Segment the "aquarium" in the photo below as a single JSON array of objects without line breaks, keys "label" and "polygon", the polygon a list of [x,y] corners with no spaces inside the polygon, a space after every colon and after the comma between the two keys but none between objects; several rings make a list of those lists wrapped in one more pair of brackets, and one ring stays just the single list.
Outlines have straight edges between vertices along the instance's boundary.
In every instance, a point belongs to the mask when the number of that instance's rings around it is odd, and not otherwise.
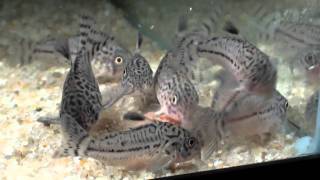
[{"label": "aquarium", "polygon": [[314,0],[297,1],[287,0],[278,1],[236,0],[156,0],[152,1],[142,0],[68,1],[30,0],[2,0],[0,4],[0,130],[0,179],[44,179],[48,178],[63,179],[149,179],[268,162],[296,157],[313,155],[319,153],[320,119],[319,85],[320,79],[320,1]]}]

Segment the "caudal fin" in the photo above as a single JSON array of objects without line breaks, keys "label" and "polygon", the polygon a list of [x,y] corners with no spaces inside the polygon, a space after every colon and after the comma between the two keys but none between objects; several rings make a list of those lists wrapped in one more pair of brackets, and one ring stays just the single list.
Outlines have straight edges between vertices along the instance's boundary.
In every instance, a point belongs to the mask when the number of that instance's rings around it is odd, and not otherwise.
[{"label": "caudal fin", "polygon": [[91,139],[87,132],[70,116],[68,115],[62,115],[61,118],[61,123],[63,138],[61,145],[61,147],[57,150],[53,156],[55,158],[70,156],[83,156],[86,149]]},{"label": "caudal fin", "polygon": [[57,53],[68,59],[70,58],[68,42],[68,39],[58,39],[53,38],[49,39],[46,39],[37,43],[36,44],[33,50],[33,53],[38,54],[36,53],[53,54]]}]

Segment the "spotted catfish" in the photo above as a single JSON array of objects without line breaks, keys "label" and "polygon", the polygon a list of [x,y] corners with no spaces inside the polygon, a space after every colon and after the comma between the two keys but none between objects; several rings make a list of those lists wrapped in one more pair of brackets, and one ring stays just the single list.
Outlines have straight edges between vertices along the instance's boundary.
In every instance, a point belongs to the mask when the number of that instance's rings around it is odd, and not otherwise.
[{"label": "spotted catfish", "polygon": [[85,138],[78,144],[81,148],[83,141],[85,149],[79,148],[78,154],[81,156],[91,157],[105,162],[109,165],[114,166],[121,166],[130,170],[142,170],[159,171],[172,165],[190,160],[200,154],[200,145],[199,138],[188,131],[182,128],[172,124],[164,122],[155,122],[125,131],[110,133],[93,138],[88,137],[89,141]]},{"label": "spotted catfish", "polygon": [[199,97],[195,88],[191,82],[184,74],[177,72],[170,68],[169,68],[164,72],[158,77],[158,83],[155,85],[157,98],[159,101],[161,109],[154,114],[157,115],[165,114],[161,118],[165,120],[166,117],[172,123],[182,124],[183,127],[185,127],[187,123],[188,119],[186,119],[192,112],[191,108],[197,106],[199,102]]},{"label": "spotted catfish", "polygon": [[[225,123],[225,127],[228,131],[227,134],[231,137],[244,137],[256,135],[263,136],[268,133],[272,133],[276,132],[283,127],[285,127],[286,123],[292,123],[287,120],[286,114],[288,106],[288,101],[281,93],[276,90],[271,98],[267,100],[259,96],[250,93],[246,91],[241,91],[239,97],[234,101],[229,106],[225,108],[225,114],[224,119]],[[225,103],[233,93],[232,89],[237,86],[237,83],[225,70],[220,73],[218,77],[221,82],[219,87],[216,91],[213,100],[212,107],[219,112]]]},{"label": "spotted catfish", "polygon": [[[163,114],[160,118],[161,119],[180,124],[183,120],[182,121],[185,112],[178,106],[174,107],[175,101],[183,101],[182,96],[186,96],[190,95],[190,100],[186,99],[186,103],[192,102],[198,104],[199,98],[193,84],[191,86],[190,84],[195,82],[196,78],[195,71],[197,62],[195,54],[196,50],[196,46],[199,41],[204,39],[210,33],[210,29],[205,22],[201,28],[196,28],[189,31],[186,28],[186,20],[185,16],[181,16],[179,20],[178,31],[175,38],[173,42],[174,43],[173,47],[169,50],[161,60],[154,77],[154,81],[153,83],[155,92],[158,100],[161,106],[161,109],[155,113],[152,112],[145,114],[147,117],[152,119],[156,117],[155,116]],[[182,90],[181,94],[175,94],[172,92],[170,92],[172,88],[176,88],[180,89],[178,91]],[[167,101],[172,101],[173,106],[168,105]],[[175,82],[181,80],[183,82]],[[178,88],[184,88],[183,90]]]},{"label": "spotted catfish", "polygon": [[[94,20],[87,16],[83,15],[80,22],[80,32],[81,36],[80,43],[80,50],[76,58],[71,60],[71,67],[66,77],[63,87],[62,97],[60,111],[60,121],[63,137],[63,139],[59,155],[60,156],[69,151],[73,151],[73,149],[78,147],[77,141],[82,139],[84,137],[79,137],[80,134],[89,132],[92,126],[97,122],[102,106],[101,99],[102,99],[97,80],[95,78],[91,65],[92,53],[95,48],[95,44],[91,44],[92,41],[89,40],[90,35],[93,31],[94,24],[95,24]],[[76,140],[75,138],[81,138]]]},{"label": "spotted catfish", "polygon": [[110,97],[104,105],[104,108],[108,108],[111,106],[124,96],[128,95],[141,97],[145,100],[145,104],[148,104],[148,102],[152,102],[155,98],[153,86],[153,72],[147,60],[141,55],[140,50],[143,41],[142,34],[138,32],[136,48],[136,51],[126,64],[126,65],[123,71],[121,82],[115,89],[111,95],[110,93]]},{"label": "spotted catfish", "polygon": [[114,166],[119,166],[129,170],[143,170],[158,171],[168,167],[177,163],[181,163],[192,159],[200,155],[200,145],[199,138],[183,128],[164,122],[156,122],[133,128],[129,130],[103,134],[94,137],[89,135],[76,121],[71,121],[67,127],[71,129],[68,131],[70,138],[69,147],[56,154],[55,157],[73,156],[90,157],[107,163],[107,165]]},{"label": "spotted catfish", "polygon": [[277,90],[274,97],[264,102],[264,104],[257,108],[254,108],[256,104],[258,98],[254,95],[250,95],[243,99],[237,102],[232,109],[228,113],[228,115],[225,115],[225,122],[226,127],[233,137],[245,137],[250,136],[257,135],[261,136],[267,133],[273,133],[278,132],[285,127],[286,120],[286,114],[288,106],[288,102],[285,97],[281,95]]},{"label": "spotted catfish", "polygon": [[164,121],[168,121],[171,123],[179,124],[180,126],[189,130],[194,133],[199,134],[200,140],[202,142],[201,151],[202,151],[201,155],[203,160],[208,158],[214,151],[218,149],[221,141],[225,135],[226,131],[224,125],[224,113],[215,111],[211,108],[206,108],[199,106],[199,97],[195,88],[191,81],[183,74],[176,72],[171,69],[167,69],[167,71],[160,76],[159,80],[159,84],[157,84],[157,96],[160,102],[161,108],[156,114],[164,113],[164,115],[160,115],[160,120]]},{"label": "spotted catfish", "polygon": [[199,57],[204,57],[215,64],[218,63],[224,67],[236,80],[239,84],[239,87],[234,90],[234,94],[227,103],[225,107],[236,97],[237,97],[240,91],[245,90],[253,94],[265,97],[267,99],[272,97],[277,79],[277,69],[266,54],[261,51],[254,45],[239,36],[231,35],[233,36],[228,36],[212,37],[198,43],[197,49],[197,53]]},{"label": "spotted catfish", "polygon": [[[120,82],[122,75],[126,62],[130,59],[132,55],[130,51],[128,50],[121,44],[112,36],[100,31],[95,31],[91,33],[90,38],[93,42],[92,43],[98,48],[93,50],[94,55],[93,62],[101,63],[102,67],[95,75],[101,83],[112,81],[115,82]],[[41,41],[37,43],[33,49],[33,53],[57,54],[55,53],[62,55],[70,64],[70,60],[75,58],[79,49],[79,43],[81,35],[75,35],[68,38],[49,38]]]},{"label": "spotted catfish", "polygon": [[[91,62],[94,59],[98,59],[104,61],[109,68],[107,72],[112,72],[112,77],[118,78],[115,76],[122,76],[123,69],[127,61],[131,55],[128,51],[122,48],[116,44],[114,38],[96,30],[95,27],[96,22],[91,16],[87,16],[88,20],[86,21],[82,19],[82,24],[80,24],[80,28],[86,28],[90,27],[91,29],[88,35],[88,41],[90,42],[90,46],[92,55]],[[40,52],[44,52],[53,53],[56,51],[68,59],[70,63],[75,60],[75,58],[78,54],[80,45],[80,41],[81,33],[80,35],[67,39],[56,40],[52,39],[44,42],[38,45],[35,51]],[[39,117],[38,121],[47,125],[50,124],[59,124],[59,117],[55,116],[56,117]],[[95,74],[98,80],[100,75]],[[93,26],[89,25],[85,23],[95,24]]]}]

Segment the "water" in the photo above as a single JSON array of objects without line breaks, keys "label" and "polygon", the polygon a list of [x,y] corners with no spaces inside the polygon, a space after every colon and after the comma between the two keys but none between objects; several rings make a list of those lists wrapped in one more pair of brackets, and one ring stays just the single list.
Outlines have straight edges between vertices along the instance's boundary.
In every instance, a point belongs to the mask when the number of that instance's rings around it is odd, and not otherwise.
[{"label": "water", "polygon": [[[246,1],[202,1],[198,3],[191,1],[136,1],[103,1],[99,2],[75,1],[34,1],[1,1],[0,6],[0,71],[0,89],[1,93],[0,122],[1,134],[0,161],[1,177],[32,179],[53,177],[57,178],[68,177],[74,179],[98,178],[107,179],[141,179],[236,166],[288,158],[317,152],[304,147],[320,147],[316,144],[309,145],[317,140],[311,138],[320,134],[314,130],[320,123],[316,122],[319,101],[309,97],[318,95],[319,69],[317,55],[308,60],[307,51],[317,52],[320,42],[317,35],[320,30],[320,16],[317,10],[320,5],[320,1]],[[240,37],[251,43],[267,55],[277,70],[277,80],[275,87],[280,94],[287,99],[288,107],[286,111],[267,111],[277,106],[272,104],[277,98],[267,102],[259,95],[245,97],[233,106],[227,106],[227,110],[232,110],[228,116],[233,120],[242,119],[257,122],[262,119],[263,123],[250,124],[250,128],[260,131],[251,131],[254,135],[247,138],[235,138],[232,134],[241,134],[248,131],[246,124],[233,124],[232,128],[237,130],[223,138],[223,143],[202,163],[193,158],[193,166],[183,166],[174,171],[164,170],[157,174],[147,171],[130,172],[117,167],[110,166],[92,158],[78,157],[53,158],[54,153],[60,146],[62,138],[60,125],[45,126],[36,120],[45,116],[57,116],[60,109],[63,84],[70,66],[68,61],[57,53],[32,54],[32,49],[37,46],[37,42],[47,39],[72,37],[78,33],[79,13],[86,11],[90,12],[97,22],[97,29],[114,36],[118,46],[132,53],[140,53],[149,63],[154,74],[160,62],[168,49],[173,48],[180,15],[187,16],[187,30],[199,27],[203,21],[212,23],[210,37],[218,36],[231,36]],[[142,113],[153,112],[159,108],[157,104],[145,106],[146,100],[136,93],[124,97],[102,112],[97,124],[89,131],[98,136],[100,132],[117,132],[140,126],[149,122],[122,120],[123,115],[129,111]],[[192,81],[199,96],[199,106],[210,107],[213,103],[215,111],[220,111],[227,99],[220,96],[212,102],[213,96],[223,93],[228,98],[235,88],[235,82],[231,81],[221,88],[216,75],[221,71],[221,66],[214,66],[210,61],[200,60],[194,65],[195,77]],[[111,61],[115,67],[115,75],[99,61],[93,63],[93,68],[99,83],[104,103],[115,95],[123,72],[122,63],[128,60],[121,53],[111,56],[116,61]],[[191,108],[196,122],[191,121],[191,127],[201,124],[206,117],[203,113],[198,115],[195,106],[180,106]],[[231,34],[222,30],[226,20],[230,20],[239,31],[239,35]],[[137,50],[136,43],[138,29],[143,35],[143,41]],[[189,120],[187,114],[182,114],[183,120]],[[228,81],[230,73],[222,76]],[[259,124],[264,124],[264,128],[258,128]],[[242,88],[241,94],[248,94]],[[285,100],[280,106],[285,107]],[[263,114],[253,114],[259,111]],[[175,95],[172,102],[176,102]],[[300,59],[305,59],[303,64]],[[232,49],[228,55],[232,55]]]}]

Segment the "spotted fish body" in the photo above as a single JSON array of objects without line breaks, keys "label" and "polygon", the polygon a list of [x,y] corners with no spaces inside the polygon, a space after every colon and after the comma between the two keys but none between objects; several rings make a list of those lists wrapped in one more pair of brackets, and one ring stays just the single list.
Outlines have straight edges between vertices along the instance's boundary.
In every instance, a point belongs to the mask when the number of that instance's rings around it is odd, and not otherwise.
[{"label": "spotted fish body", "polygon": [[81,48],[76,57],[71,63],[71,67],[66,77],[63,87],[62,98],[60,110],[60,114],[61,126],[63,134],[62,152],[62,156],[71,152],[74,148],[78,148],[77,141],[82,138],[79,134],[89,131],[93,124],[97,122],[102,105],[100,100],[102,99],[98,84],[93,73],[92,66],[91,68],[92,51],[95,47],[95,45],[90,44],[89,35],[92,31],[94,26],[94,20],[87,16],[81,16],[80,27],[81,38],[80,43]]},{"label": "spotted fish body", "polygon": [[108,133],[100,137],[92,138],[87,146],[82,152],[84,156],[92,157],[107,162],[108,165],[117,166],[122,166],[128,169],[139,170],[143,169],[152,170],[158,170],[174,163],[182,162],[190,160],[200,153],[200,143],[197,137],[192,135],[189,131],[171,124],[163,122],[157,122],[148,124],[125,131],[110,133]]},{"label": "spotted fish body", "polygon": [[74,121],[68,121],[74,124],[67,124],[73,130],[68,132],[72,134],[72,143],[64,152],[66,156],[73,156],[90,157],[104,162],[111,166],[117,166],[122,167],[128,170],[144,170],[157,171],[162,170],[173,164],[188,161],[198,156],[200,152],[200,142],[198,136],[193,134],[182,128],[166,122],[156,122],[133,128],[129,130],[102,134],[94,137],[90,135]]},{"label": "spotted fish body", "polygon": [[[126,62],[130,59],[132,55],[129,51],[116,41],[114,37],[100,31],[94,31],[89,35],[93,45],[94,43],[96,48],[91,50],[94,55],[92,60],[101,64],[103,69],[99,69],[99,73],[96,74],[99,80],[108,78],[113,81],[117,82],[121,80],[122,75]],[[68,38],[52,39],[44,40],[37,43],[33,49],[33,53],[40,53],[53,54],[57,53],[63,56],[69,62],[76,57],[77,53],[79,50],[79,46],[81,35],[76,35]],[[101,81],[104,82],[104,80]]]},{"label": "spotted fish body", "polygon": [[277,75],[277,71],[276,69],[269,59],[269,57],[252,44],[245,40],[241,38],[237,37],[230,37],[226,36],[224,37],[216,37],[210,38],[205,41],[199,43],[197,49],[198,55],[201,57],[205,57],[212,61],[217,61],[227,70],[228,70],[239,83],[241,89],[244,89],[255,94],[264,95],[268,97],[272,95],[276,83]]}]

